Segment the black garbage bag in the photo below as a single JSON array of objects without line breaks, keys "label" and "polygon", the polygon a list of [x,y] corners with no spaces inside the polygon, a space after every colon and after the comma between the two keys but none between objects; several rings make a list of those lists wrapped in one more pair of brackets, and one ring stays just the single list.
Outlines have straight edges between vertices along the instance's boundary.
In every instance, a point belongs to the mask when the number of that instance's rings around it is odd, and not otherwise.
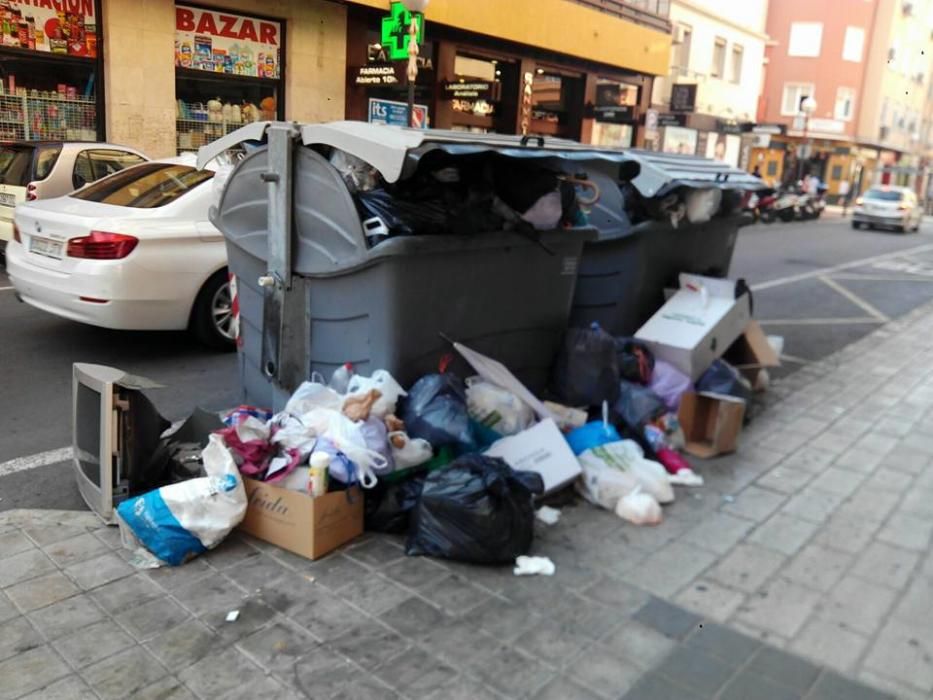
[{"label": "black garbage bag", "polygon": [[360,216],[364,221],[377,217],[382,221],[391,236],[436,234],[445,231],[448,214],[446,205],[438,199],[431,200],[411,201],[396,196],[381,187],[367,192],[359,192],[355,196]]},{"label": "black garbage bag", "polygon": [[645,424],[667,413],[667,408],[663,400],[653,391],[649,388],[626,380],[621,380],[619,384],[620,392],[619,398],[614,407],[625,424],[634,429],[640,431]]},{"label": "black garbage bag", "polygon": [[753,390],[750,384],[741,374],[738,370],[724,360],[716,359],[697,381],[695,386],[698,392],[705,392],[721,394],[732,396],[745,400],[747,405],[747,412],[750,408],[753,397]]},{"label": "black garbage bag", "polygon": [[412,386],[402,404],[401,416],[410,437],[426,439],[435,449],[449,444],[469,450],[474,447],[475,441],[466,404],[466,397],[463,382],[455,374],[443,373],[427,375],[421,378]]},{"label": "black garbage bag", "polygon": [[534,495],[543,491],[542,477],[534,472],[513,470],[501,459],[472,454],[458,458],[445,469],[433,472],[426,477],[420,497],[412,515],[411,527],[406,549],[407,555],[426,555],[480,564],[513,563],[517,556],[527,554],[533,541],[535,511],[533,501]]},{"label": "black garbage bag", "polygon": [[616,338],[617,360],[620,378],[628,381],[646,385],[650,383],[655,363],[655,358],[648,346],[632,338]]},{"label": "black garbage bag", "polygon": [[422,491],[425,477],[421,476],[395,483],[387,484],[381,479],[375,487],[364,492],[365,501],[364,510],[364,526],[366,531],[399,534],[408,532],[411,512],[415,507]]},{"label": "black garbage bag", "polygon": [[614,338],[601,329],[598,323],[593,323],[590,328],[569,328],[564,337],[563,344],[554,368],[553,379],[553,391],[565,404],[572,406],[598,406],[604,401],[614,402],[618,395],[619,372]]}]

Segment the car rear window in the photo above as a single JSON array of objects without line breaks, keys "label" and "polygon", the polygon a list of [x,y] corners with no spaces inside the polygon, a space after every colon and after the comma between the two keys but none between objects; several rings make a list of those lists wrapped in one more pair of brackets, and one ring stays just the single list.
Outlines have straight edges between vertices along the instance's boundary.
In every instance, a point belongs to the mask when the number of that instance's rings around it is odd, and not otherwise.
[{"label": "car rear window", "polygon": [[89,185],[69,196],[74,198],[108,204],[136,208],[158,208],[176,200],[214,176],[213,171],[199,170],[189,166],[161,163],[146,163],[119,172]]},{"label": "car rear window", "polygon": [[903,193],[896,190],[884,190],[870,189],[865,195],[865,199],[884,201],[900,201],[903,197]]},{"label": "car rear window", "polygon": [[25,187],[31,179],[32,163],[35,147],[26,145],[2,145],[0,149],[0,184],[4,184]]},{"label": "car rear window", "polygon": [[62,147],[58,145],[44,146],[39,147],[35,161],[35,167],[34,180],[43,180],[49,176],[57,161],[62,150]]}]

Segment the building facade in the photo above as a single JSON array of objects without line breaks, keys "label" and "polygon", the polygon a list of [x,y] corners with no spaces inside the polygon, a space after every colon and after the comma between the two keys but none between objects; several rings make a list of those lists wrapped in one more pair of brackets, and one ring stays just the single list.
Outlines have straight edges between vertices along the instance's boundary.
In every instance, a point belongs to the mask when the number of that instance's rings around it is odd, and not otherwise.
[{"label": "building facade", "polygon": [[741,3],[724,3],[713,0],[672,0],[670,8],[673,42],[668,75],[654,83],[653,102],[660,115],[655,147],[661,151],[694,153],[723,160],[737,166],[747,164],[753,139],[751,132],[756,117],[758,96],[762,85],[765,48],[768,37],[765,31],[768,6],[767,0],[747,0]]},{"label": "building facade", "polygon": [[753,152],[753,162],[760,164],[764,176],[776,183],[793,181],[806,173],[818,175],[827,185],[830,198],[838,196],[842,181],[850,183],[850,191],[857,194],[873,184],[889,182],[912,186],[923,193],[930,136],[924,133],[924,117],[930,93],[930,56],[933,49],[933,3],[929,0],[829,0],[817,3],[807,0],[784,0],[770,4],[767,30],[772,39],[767,51],[766,73],[758,120],[772,128],[772,135]]},{"label": "building facade", "polygon": [[[391,61],[381,45],[383,20],[391,14],[388,0],[0,0],[0,139],[102,139],[134,146],[157,158],[191,150],[258,118],[321,121],[348,118],[396,123],[404,110],[405,60]],[[568,137],[625,147],[640,141],[639,123],[649,102],[653,77],[665,72],[670,45],[669,22],[659,15],[661,0],[628,4],[613,0],[489,0],[435,0],[429,5],[416,94],[422,123],[440,127]]]}]

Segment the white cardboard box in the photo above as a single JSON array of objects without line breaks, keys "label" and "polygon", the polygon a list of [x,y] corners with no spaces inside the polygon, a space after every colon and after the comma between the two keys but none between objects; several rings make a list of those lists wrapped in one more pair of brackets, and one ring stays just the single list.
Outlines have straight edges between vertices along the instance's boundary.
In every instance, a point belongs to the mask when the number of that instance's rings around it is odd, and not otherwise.
[{"label": "white cardboard box", "polygon": [[682,273],[680,277],[680,289],[638,330],[635,337],[649,346],[655,356],[670,363],[685,373],[694,381],[718,358],[725,352],[744,331],[751,317],[748,294],[735,299],[735,281],[726,279],[718,279]]},{"label": "white cardboard box", "polygon": [[500,457],[515,470],[524,470],[537,472],[542,476],[545,494],[557,490],[579,476],[582,471],[579,463],[553,419],[545,419],[534,426],[518,434],[500,439],[486,450],[485,455],[493,457]]}]

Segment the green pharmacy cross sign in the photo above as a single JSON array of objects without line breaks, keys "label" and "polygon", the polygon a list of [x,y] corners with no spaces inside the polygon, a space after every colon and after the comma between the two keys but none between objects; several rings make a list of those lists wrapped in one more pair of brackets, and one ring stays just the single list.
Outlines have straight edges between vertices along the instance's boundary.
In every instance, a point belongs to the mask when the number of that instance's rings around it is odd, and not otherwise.
[{"label": "green pharmacy cross sign", "polygon": [[409,30],[413,14],[417,24],[417,41],[420,45],[423,41],[424,19],[423,13],[410,13],[401,2],[392,2],[390,15],[383,18],[381,28],[381,45],[386,49],[391,60],[402,60],[408,58]]}]

